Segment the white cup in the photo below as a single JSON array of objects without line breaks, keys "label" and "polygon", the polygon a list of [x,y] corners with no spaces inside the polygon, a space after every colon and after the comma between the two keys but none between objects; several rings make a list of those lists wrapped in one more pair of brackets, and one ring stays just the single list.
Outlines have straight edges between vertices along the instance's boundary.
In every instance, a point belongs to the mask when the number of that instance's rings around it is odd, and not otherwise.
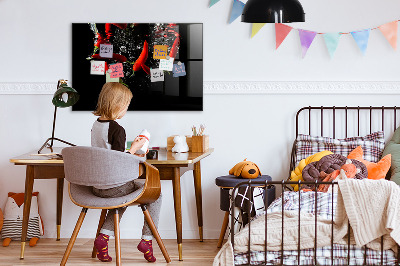
[{"label": "white cup", "polygon": [[138,150],[137,149],[136,154],[145,154],[147,152],[149,145],[150,137],[150,133],[145,129],[143,129],[141,133],[137,136],[140,138],[145,138],[146,140],[146,141],[142,147]]}]

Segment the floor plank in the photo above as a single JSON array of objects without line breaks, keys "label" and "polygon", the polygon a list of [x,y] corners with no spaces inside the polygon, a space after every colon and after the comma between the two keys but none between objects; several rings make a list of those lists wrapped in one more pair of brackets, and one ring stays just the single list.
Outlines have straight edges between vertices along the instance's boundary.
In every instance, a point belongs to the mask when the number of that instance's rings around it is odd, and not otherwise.
[{"label": "floor plank", "polygon": [[[69,239],[61,239],[61,241],[55,241],[55,239],[40,239],[36,247],[26,247],[25,256],[24,260],[19,260],[20,246],[20,242],[16,241],[12,241],[9,247],[4,247],[0,246],[0,256],[1,260],[0,265],[4,266],[19,265],[59,265],[68,243]],[[217,240],[204,240],[204,242],[199,242],[199,240],[185,240],[183,242],[183,261],[178,261],[178,253],[176,240],[163,240],[172,261],[170,264],[166,263],[156,242],[153,245],[155,256],[158,260],[153,264],[161,265],[186,265],[190,266],[195,265],[212,265],[213,259],[219,250],[217,247]],[[77,239],[70,255],[67,265],[114,265],[114,263],[103,263],[96,259],[92,259],[91,255],[93,240],[89,239]],[[149,266],[150,264],[143,258],[143,254],[136,249],[136,247],[140,240],[127,240],[121,239],[122,255],[122,261],[123,265],[130,265]],[[111,239],[109,250],[111,255],[115,260],[114,246],[113,239]]]}]

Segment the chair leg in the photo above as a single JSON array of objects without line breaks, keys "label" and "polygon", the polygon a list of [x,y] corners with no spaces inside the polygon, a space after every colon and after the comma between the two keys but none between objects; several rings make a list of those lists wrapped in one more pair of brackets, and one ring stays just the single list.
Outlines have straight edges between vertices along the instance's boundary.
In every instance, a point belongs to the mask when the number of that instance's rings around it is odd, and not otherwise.
[{"label": "chair leg", "polygon": [[164,245],[156,227],[152,219],[150,214],[145,205],[140,205],[144,214],[146,222],[147,222],[151,230],[153,235],[155,238],[164,257],[167,263],[170,263],[171,261],[171,260],[167,251]]},{"label": "chair leg", "polygon": [[119,266],[121,265],[121,254],[120,239],[120,235],[119,218],[119,214],[118,209],[115,209],[114,220],[114,225],[115,243],[116,261],[116,265]]},{"label": "chair leg", "polygon": [[65,265],[67,261],[72,249],[78,234],[84,219],[87,212],[87,208],[82,208],[82,210],[77,222],[74,230],[71,237],[65,252],[61,262],[60,265],[63,266]]},{"label": "chair leg", "polygon": [[226,211],[225,214],[222,226],[220,235],[219,240],[217,246],[217,248],[221,248],[223,240],[224,240],[224,238],[228,224],[229,220],[229,211]]},{"label": "chair leg", "polygon": [[[103,209],[101,213],[101,215],[99,221],[98,227],[96,235],[96,236],[95,240],[97,238],[103,225],[105,221],[106,213],[107,215],[107,209]],[[94,245],[93,244],[92,257],[92,258],[96,258],[97,252],[97,251]]]}]

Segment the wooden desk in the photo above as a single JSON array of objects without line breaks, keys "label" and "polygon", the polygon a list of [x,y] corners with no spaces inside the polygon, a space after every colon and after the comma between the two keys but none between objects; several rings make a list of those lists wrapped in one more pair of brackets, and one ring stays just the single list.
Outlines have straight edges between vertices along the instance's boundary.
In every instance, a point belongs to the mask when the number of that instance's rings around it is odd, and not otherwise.
[{"label": "wooden desk", "polygon": [[[173,190],[175,214],[179,260],[182,260],[182,222],[181,195],[180,178],[187,170],[193,170],[194,185],[197,211],[200,241],[203,241],[203,227],[202,204],[201,179],[201,174],[200,161],[212,153],[214,149],[210,149],[203,153],[195,153],[177,154],[161,149],[157,160],[147,160],[147,162],[158,168],[161,180],[171,180],[173,184]],[[57,178],[57,240],[60,240],[60,235],[62,208],[64,179],[63,160],[54,156],[42,156],[36,155],[37,151],[32,152],[10,159],[10,162],[16,165],[26,165],[25,193],[22,230],[21,243],[21,253],[20,258],[23,259],[26,242],[26,239],[34,179],[44,179]],[[60,152],[62,148],[54,148],[54,152]],[[51,151],[45,150],[41,153],[46,153]]]}]

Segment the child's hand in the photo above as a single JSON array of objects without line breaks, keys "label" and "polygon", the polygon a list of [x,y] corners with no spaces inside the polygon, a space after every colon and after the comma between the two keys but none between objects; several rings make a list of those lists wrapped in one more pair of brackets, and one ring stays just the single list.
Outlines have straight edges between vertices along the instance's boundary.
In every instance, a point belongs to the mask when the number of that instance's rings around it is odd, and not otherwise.
[{"label": "child's hand", "polygon": [[149,150],[148,148],[145,154],[135,154],[137,153],[133,154],[139,157],[146,157],[147,153],[148,155]]},{"label": "child's hand", "polygon": [[131,147],[129,150],[129,151],[131,154],[135,154],[136,152],[137,151],[144,145],[147,140],[144,138],[142,138],[136,137],[134,141],[132,142]]}]

